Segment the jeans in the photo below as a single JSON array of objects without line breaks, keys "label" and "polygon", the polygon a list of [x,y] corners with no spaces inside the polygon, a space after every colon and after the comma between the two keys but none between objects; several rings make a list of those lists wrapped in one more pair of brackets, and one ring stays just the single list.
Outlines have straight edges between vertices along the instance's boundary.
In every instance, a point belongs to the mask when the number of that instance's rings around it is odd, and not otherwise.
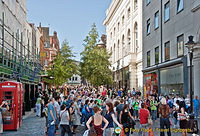
[{"label": "jeans", "polygon": [[103,136],[113,136],[114,132],[114,128],[106,128],[103,133]]},{"label": "jeans", "polygon": [[41,115],[41,104],[36,104],[36,115],[40,117]]},{"label": "jeans", "polygon": [[139,131],[139,136],[145,136],[143,135],[148,136],[148,124],[140,124]]},{"label": "jeans", "polygon": [[198,107],[194,107],[194,112],[196,119],[198,117],[199,113],[199,108]]},{"label": "jeans", "polygon": [[64,136],[67,131],[68,135],[68,136],[72,136],[72,133],[69,125],[60,125],[61,131],[61,136]]},{"label": "jeans", "polygon": [[151,114],[152,118],[153,121],[157,119],[157,110],[151,110]]},{"label": "jeans", "polygon": [[[168,136],[171,136],[170,125],[170,123],[169,118],[162,118],[161,116],[160,121],[160,130],[161,128],[160,132],[160,136],[165,136],[164,132],[166,132],[167,131]],[[165,125],[167,130],[165,131],[164,131],[165,127]],[[162,130],[163,130],[163,131],[162,132]]]},{"label": "jeans", "polygon": [[53,121],[49,121],[48,128],[48,136],[55,136],[55,124],[53,125],[51,125],[51,122]]}]

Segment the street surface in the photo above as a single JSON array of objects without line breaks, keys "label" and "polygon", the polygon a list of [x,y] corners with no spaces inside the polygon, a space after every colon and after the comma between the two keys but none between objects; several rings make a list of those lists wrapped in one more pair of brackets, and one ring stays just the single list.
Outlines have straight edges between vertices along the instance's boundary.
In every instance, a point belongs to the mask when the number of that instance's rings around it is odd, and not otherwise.
[{"label": "street surface", "polygon": [[[3,136],[45,136],[45,118],[40,118],[35,116],[35,113],[33,113],[25,119],[24,118],[22,127],[20,127],[18,131],[4,131]],[[154,129],[154,136],[160,136],[159,129],[159,119],[157,119],[157,120],[154,124],[152,128],[153,131]],[[77,133],[73,136],[82,136],[84,132],[84,127],[80,126],[77,130]],[[138,134],[139,123],[137,120],[136,124],[136,128],[131,136],[137,136]],[[176,134],[175,132],[171,134],[173,135],[171,136],[181,136],[181,133],[177,132]],[[200,123],[200,119],[198,119],[198,126]],[[188,134],[188,136],[193,136],[190,134]],[[58,136],[60,135],[60,130],[59,132],[58,130],[59,134]],[[173,129],[174,131],[177,129]],[[166,133],[165,135],[167,135]]]}]

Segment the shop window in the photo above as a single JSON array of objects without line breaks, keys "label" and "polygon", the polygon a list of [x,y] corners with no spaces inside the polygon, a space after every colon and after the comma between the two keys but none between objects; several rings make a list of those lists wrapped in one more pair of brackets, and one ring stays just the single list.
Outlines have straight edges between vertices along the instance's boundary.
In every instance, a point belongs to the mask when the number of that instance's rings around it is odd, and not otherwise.
[{"label": "shop window", "polygon": [[159,26],[159,12],[158,10],[155,14],[154,20],[155,18],[154,23],[154,27],[156,30]]},{"label": "shop window", "polygon": [[158,64],[159,62],[159,47],[156,47],[155,50],[155,64]]},{"label": "shop window", "polygon": [[150,33],[150,19],[148,19],[147,22],[147,35],[151,34]]},{"label": "shop window", "polygon": [[177,37],[177,53],[178,55],[176,56],[180,57],[183,56],[184,52],[184,35],[183,34]]},{"label": "shop window", "polygon": [[147,54],[147,67],[150,67],[150,51],[148,51]]},{"label": "shop window", "polygon": [[179,12],[183,10],[184,8],[184,0],[177,0],[177,12]]},{"label": "shop window", "polygon": [[169,41],[165,43],[165,61],[171,60],[170,59],[170,42]]},{"label": "shop window", "polygon": [[170,18],[170,2],[167,2],[164,7],[164,21],[167,22]]}]

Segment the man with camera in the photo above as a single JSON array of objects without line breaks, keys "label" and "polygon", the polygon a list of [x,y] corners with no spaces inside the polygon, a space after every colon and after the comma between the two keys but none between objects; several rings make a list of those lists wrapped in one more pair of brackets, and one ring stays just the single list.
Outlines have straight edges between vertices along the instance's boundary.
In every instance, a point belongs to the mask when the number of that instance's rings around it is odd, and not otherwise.
[{"label": "man with camera", "polygon": [[2,113],[4,113],[9,110],[8,102],[7,101],[3,101],[1,105],[0,106],[0,134],[3,133],[3,124]]}]

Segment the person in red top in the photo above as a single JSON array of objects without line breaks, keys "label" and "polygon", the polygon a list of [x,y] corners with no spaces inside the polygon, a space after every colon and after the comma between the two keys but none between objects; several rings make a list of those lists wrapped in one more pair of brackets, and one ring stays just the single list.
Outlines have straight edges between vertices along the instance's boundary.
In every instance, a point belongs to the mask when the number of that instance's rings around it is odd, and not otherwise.
[{"label": "person in red top", "polygon": [[144,132],[145,132],[145,136],[149,136],[148,135],[147,131],[146,131],[144,131],[148,129],[148,118],[150,115],[149,111],[145,108],[145,103],[142,103],[141,105],[141,109],[139,111],[140,123],[140,127],[139,136],[143,136]]},{"label": "person in red top", "polygon": [[102,90],[102,96],[106,96],[107,95],[107,91],[106,88],[103,92]]}]

